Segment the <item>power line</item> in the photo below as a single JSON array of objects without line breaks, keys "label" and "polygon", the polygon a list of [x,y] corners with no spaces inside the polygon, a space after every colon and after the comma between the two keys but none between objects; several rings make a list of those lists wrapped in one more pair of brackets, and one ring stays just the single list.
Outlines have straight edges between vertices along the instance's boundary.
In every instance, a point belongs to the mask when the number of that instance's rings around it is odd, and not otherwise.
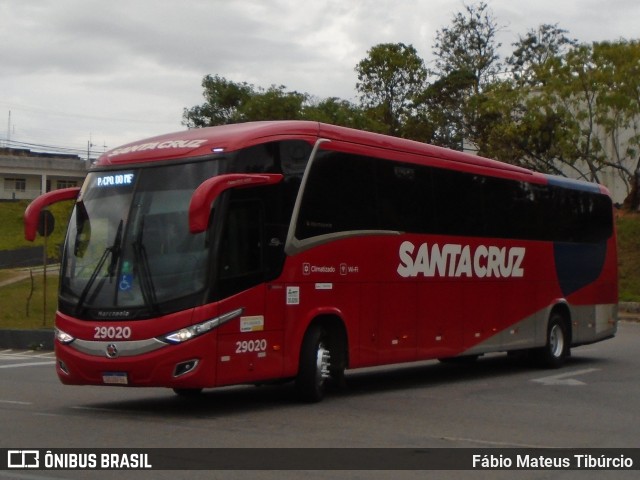
[{"label": "power line", "polygon": [[7,148],[26,149],[50,153],[56,153],[74,155],[81,157],[87,155],[87,150],[78,148],[61,146],[47,145],[6,139],[2,142]]},{"label": "power line", "polygon": [[49,116],[85,120],[94,120],[104,122],[135,124],[156,124],[160,125],[168,123],[165,121],[146,118],[142,119],[138,118],[97,115],[91,115],[84,113],[62,111],[58,110],[54,110],[12,102],[0,100],[0,104],[8,107],[13,110],[21,111]]}]

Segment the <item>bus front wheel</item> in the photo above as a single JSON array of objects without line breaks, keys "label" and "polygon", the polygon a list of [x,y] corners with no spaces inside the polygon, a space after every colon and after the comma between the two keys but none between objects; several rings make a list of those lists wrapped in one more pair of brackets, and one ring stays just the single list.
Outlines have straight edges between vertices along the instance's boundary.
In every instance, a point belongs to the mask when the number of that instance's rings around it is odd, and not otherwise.
[{"label": "bus front wheel", "polygon": [[303,341],[300,357],[299,370],[295,381],[296,389],[301,400],[308,402],[319,402],[324,396],[327,381],[330,375],[330,364],[331,354],[328,348],[328,338],[324,329],[318,325],[313,325],[306,334]]}]

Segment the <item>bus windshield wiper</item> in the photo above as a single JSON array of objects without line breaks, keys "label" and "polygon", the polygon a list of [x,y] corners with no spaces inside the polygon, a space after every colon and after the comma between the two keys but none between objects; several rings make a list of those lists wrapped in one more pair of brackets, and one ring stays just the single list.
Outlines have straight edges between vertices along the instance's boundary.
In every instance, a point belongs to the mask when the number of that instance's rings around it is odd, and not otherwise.
[{"label": "bus windshield wiper", "polygon": [[[121,247],[123,224],[123,220],[121,219],[117,230],[113,245],[106,248],[93,271],[87,283],[80,294],[75,310],[78,316],[84,305],[86,298],[104,265],[109,254],[111,255],[111,261],[107,270],[107,273],[110,279],[113,279],[118,261],[121,251]],[[104,277],[99,288],[96,289],[96,293],[99,291],[104,281]]]},{"label": "bus windshield wiper", "polygon": [[140,228],[132,245],[135,259],[140,279],[140,287],[145,304],[148,306],[153,313],[157,313],[158,309],[157,304],[157,299],[147,256],[145,247],[142,240],[144,228],[144,216],[141,221]]}]

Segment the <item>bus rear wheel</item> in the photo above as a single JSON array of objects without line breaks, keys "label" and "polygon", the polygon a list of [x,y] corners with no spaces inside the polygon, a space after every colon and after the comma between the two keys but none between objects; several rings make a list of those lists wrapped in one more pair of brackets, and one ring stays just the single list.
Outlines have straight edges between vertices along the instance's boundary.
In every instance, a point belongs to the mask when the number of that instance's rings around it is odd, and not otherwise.
[{"label": "bus rear wheel", "polygon": [[330,365],[331,355],[328,345],[328,338],[324,329],[321,326],[315,325],[309,329],[304,338],[300,356],[299,371],[295,381],[296,389],[300,399],[307,402],[319,402],[324,396],[327,382],[330,375]]},{"label": "bus rear wheel", "polygon": [[550,317],[547,330],[546,345],[537,352],[538,359],[542,366],[549,368],[558,368],[563,365],[570,352],[570,338],[567,323],[561,314],[554,312]]}]

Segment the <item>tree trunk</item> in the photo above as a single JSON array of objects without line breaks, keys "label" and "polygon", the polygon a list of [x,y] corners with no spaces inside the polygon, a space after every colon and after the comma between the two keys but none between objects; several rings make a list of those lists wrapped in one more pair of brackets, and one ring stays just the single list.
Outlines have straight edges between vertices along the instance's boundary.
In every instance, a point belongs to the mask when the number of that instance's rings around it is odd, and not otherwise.
[{"label": "tree trunk", "polygon": [[630,191],[628,195],[625,199],[623,205],[625,209],[633,211],[640,211],[640,161],[631,179],[630,184]]}]

